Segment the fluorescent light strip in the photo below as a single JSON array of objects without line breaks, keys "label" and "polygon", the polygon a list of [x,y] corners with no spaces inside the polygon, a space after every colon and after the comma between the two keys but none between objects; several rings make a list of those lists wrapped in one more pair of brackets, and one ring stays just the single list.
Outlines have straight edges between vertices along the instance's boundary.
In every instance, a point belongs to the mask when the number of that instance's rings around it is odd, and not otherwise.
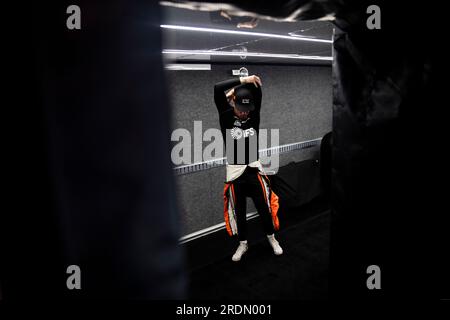
[{"label": "fluorescent light strip", "polygon": [[315,38],[303,37],[299,35],[293,36],[265,33],[254,32],[242,31],[238,31],[222,29],[207,28],[197,27],[193,27],[173,25],[160,25],[161,28],[177,30],[191,31],[202,32],[206,32],[226,34],[231,34],[252,36],[259,37],[273,38],[289,40],[305,41],[314,42],[328,43],[332,43],[332,40],[320,39]]},{"label": "fluorescent light strip", "polygon": [[226,51],[200,50],[187,50],[169,49],[165,49],[161,52],[164,54],[170,54],[193,55],[202,55],[225,56],[237,56],[239,57],[244,56],[253,57],[276,58],[294,59],[307,60],[315,60],[332,61],[332,57],[324,56],[313,56],[293,54],[276,54],[270,53],[250,52],[234,51],[236,52]]}]

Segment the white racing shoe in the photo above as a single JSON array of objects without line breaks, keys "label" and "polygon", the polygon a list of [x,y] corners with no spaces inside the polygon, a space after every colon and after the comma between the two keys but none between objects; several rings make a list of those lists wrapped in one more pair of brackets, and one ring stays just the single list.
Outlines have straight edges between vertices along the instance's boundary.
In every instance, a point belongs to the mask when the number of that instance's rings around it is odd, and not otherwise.
[{"label": "white racing shoe", "polygon": [[282,255],[283,253],[283,251],[280,245],[279,246],[279,242],[275,239],[274,234],[270,235],[267,235],[268,240],[273,249],[275,255]]},{"label": "white racing shoe", "polygon": [[237,262],[241,260],[242,256],[248,249],[248,245],[247,241],[240,241],[240,243],[236,251],[232,257],[232,261]]}]

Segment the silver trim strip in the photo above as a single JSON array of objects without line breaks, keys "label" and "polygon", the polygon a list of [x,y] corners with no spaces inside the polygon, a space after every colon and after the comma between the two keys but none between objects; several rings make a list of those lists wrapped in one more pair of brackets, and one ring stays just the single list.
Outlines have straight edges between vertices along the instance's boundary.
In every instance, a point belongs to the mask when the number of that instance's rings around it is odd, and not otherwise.
[{"label": "silver trim strip", "polygon": [[185,70],[206,71],[210,71],[211,69],[211,64],[174,64],[168,63],[170,64],[165,64],[164,67],[167,70],[180,70],[184,71]]},{"label": "silver trim strip", "polygon": [[[322,138],[318,138],[316,139],[310,140],[288,144],[283,145],[269,148],[263,149],[259,151],[260,156],[269,156],[275,154],[281,154],[308,148],[319,145]],[[210,160],[187,165],[178,166],[173,168],[175,175],[179,175],[192,173],[202,171],[213,168],[218,167],[224,166],[226,163],[226,157]]]}]

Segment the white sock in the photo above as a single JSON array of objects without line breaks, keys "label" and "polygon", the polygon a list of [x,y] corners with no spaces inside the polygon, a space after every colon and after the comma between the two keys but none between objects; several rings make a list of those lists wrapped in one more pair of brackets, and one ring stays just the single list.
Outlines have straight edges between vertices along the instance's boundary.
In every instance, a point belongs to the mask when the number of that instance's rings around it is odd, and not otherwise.
[{"label": "white sock", "polygon": [[274,239],[274,234],[270,234],[272,235],[267,235],[267,238],[272,239]]},{"label": "white sock", "polygon": [[247,244],[247,240],[243,240],[245,241],[240,241],[241,244]]}]

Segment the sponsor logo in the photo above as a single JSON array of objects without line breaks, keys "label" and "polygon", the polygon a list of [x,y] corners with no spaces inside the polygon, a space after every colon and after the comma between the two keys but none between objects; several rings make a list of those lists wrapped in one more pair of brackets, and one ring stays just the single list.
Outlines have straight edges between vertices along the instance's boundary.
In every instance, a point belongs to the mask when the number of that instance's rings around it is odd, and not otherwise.
[{"label": "sponsor logo", "polygon": [[239,128],[235,127],[231,129],[231,136],[232,138],[237,140],[241,138],[243,134],[243,130]]},{"label": "sponsor logo", "polygon": [[[202,121],[193,121],[193,128],[178,128],[174,130],[171,135],[171,140],[173,144],[171,154],[172,164],[175,166],[182,166],[217,161],[222,162],[224,157],[230,157],[232,160],[236,154],[238,162],[244,152],[244,157],[248,151],[242,152],[234,148],[234,144],[247,143],[246,139],[237,140],[231,136],[231,131],[234,129],[233,135],[237,138],[253,135],[255,136],[248,138],[249,148],[248,153],[250,158],[252,153],[260,148],[263,150],[268,150],[279,146],[279,129],[261,129],[257,131],[253,128],[242,130],[242,128],[231,128],[225,130],[225,136],[218,128],[208,128],[203,131]],[[279,163],[279,153],[264,152],[260,154],[260,161],[266,173],[274,174],[278,171]],[[225,146],[229,146],[231,148],[225,153]],[[246,121],[241,121],[242,125]]]},{"label": "sponsor logo", "polygon": [[245,138],[249,136],[253,136],[256,132],[253,127],[245,130],[243,130],[240,128],[235,127],[231,129],[231,136],[232,138],[237,140],[243,137]]}]

